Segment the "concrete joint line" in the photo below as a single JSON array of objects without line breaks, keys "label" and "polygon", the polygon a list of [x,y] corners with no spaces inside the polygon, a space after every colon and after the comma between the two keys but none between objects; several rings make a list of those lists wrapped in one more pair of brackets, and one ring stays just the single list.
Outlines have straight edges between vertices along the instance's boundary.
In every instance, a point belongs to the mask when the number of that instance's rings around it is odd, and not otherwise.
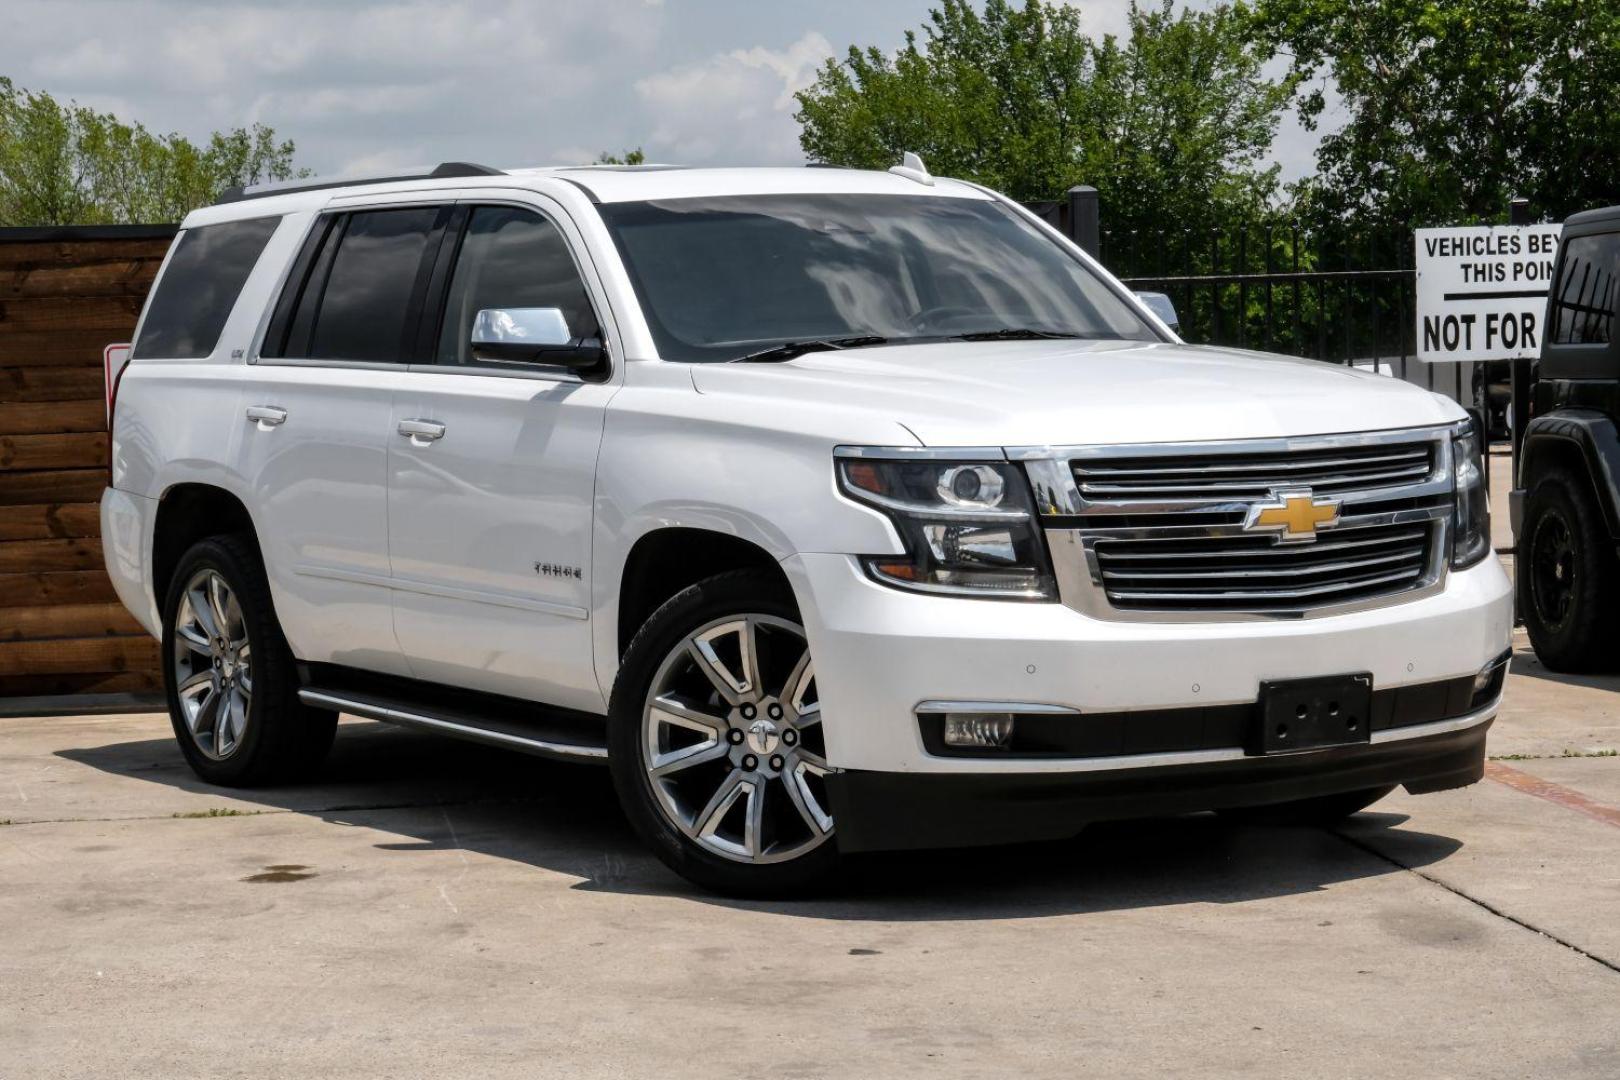
[{"label": "concrete joint line", "polygon": [[1330,833],[1355,848],[1395,866],[1447,891],[1493,915],[1558,944],[1620,976],[1620,964],[1588,951],[1569,941],[1505,911],[1425,872],[1405,864],[1365,842],[1329,828]]}]

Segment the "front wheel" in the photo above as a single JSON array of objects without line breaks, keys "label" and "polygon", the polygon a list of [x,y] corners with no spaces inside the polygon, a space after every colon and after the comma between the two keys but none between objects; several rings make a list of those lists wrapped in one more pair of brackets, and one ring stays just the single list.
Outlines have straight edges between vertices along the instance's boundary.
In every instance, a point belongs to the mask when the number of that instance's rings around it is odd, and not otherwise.
[{"label": "front wheel", "polygon": [[827,880],[838,858],[824,781],[829,772],[814,668],[805,633],[790,595],[777,577],[757,570],[720,574],[685,590],[663,605],[637,634],[626,654],[610,707],[610,761],[616,789],[632,825],[663,862],[688,879],[716,891],[742,895],[778,895],[805,891]]},{"label": "front wheel", "polygon": [[1620,633],[1620,571],[1613,543],[1585,478],[1561,467],[1538,479],[1527,496],[1516,569],[1521,578],[1521,609],[1528,635],[1539,660],[1550,669],[1563,672],[1593,672],[1613,669],[1620,653],[1615,637]]}]

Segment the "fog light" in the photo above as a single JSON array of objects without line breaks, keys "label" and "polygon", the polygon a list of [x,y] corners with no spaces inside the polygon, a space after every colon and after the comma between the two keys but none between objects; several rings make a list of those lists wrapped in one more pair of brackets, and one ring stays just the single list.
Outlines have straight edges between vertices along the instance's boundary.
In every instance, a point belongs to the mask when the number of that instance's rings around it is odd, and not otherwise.
[{"label": "fog light", "polygon": [[1005,748],[1010,742],[1014,726],[1014,716],[1006,713],[945,713],[943,740],[947,746],[961,748],[992,749]]},{"label": "fog light", "polygon": [[1511,652],[1507,652],[1479,671],[1473,679],[1471,698],[1471,708],[1477,709],[1489,703],[1501,693],[1508,665],[1511,659]]}]

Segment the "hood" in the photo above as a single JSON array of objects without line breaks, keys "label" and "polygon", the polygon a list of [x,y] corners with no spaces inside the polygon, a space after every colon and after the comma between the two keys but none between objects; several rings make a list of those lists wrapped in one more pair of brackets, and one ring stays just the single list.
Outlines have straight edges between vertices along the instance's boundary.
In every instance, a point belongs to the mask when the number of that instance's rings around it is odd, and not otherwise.
[{"label": "hood", "polygon": [[1321,362],[1232,349],[1137,342],[1030,341],[986,343],[957,342],[868,348],[813,354],[779,364],[692,364],[694,382],[700,393],[770,398],[778,410],[784,401],[866,414],[902,423],[926,446],[1018,446],[1141,443],[1291,436],[1427,426],[1462,419],[1464,412],[1455,403],[1398,379]]}]

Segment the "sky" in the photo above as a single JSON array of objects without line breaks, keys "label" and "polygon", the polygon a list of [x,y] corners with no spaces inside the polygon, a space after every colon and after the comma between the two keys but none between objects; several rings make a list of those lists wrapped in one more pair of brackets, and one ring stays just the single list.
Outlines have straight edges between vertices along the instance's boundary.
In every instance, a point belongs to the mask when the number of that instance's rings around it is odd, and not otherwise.
[{"label": "sky", "polygon": [[[825,59],[855,44],[895,49],[938,0],[241,0],[226,5],[189,0],[5,0],[0,5],[0,72],[17,84],[139,121],[151,130],[204,139],[210,131],[263,122],[297,143],[296,163],[327,176],[373,172],[461,159],[499,167],[587,162],[600,153],[642,147],[651,161],[691,164],[793,164],[802,162],[793,99]],[[1309,171],[1314,138],[1285,118],[1274,152],[1287,180]],[[1125,28],[1127,0],[1075,0],[1088,31],[1097,36]]]}]

